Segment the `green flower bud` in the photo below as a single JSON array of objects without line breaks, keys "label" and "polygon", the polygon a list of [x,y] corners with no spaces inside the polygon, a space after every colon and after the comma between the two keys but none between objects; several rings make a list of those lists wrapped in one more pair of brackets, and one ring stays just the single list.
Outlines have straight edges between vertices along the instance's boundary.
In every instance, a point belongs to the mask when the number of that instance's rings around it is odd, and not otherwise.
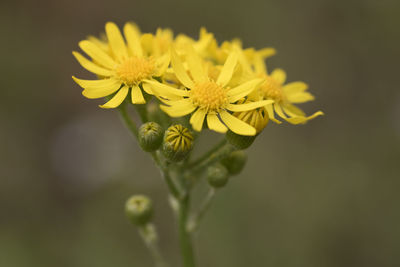
[{"label": "green flower bud", "polygon": [[179,124],[170,126],[165,132],[163,146],[162,150],[165,157],[169,160],[173,162],[178,162],[184,159],[189,153],[193,147],[193,135],[189,129]]},{"label": "green flower bud", "polygon": [[153,207],[151,199],[150,200],[147,196],[141,195],[137,195],[130,197],[127,201],[125,205],[125,211],[126,215],[131,222],[132,223],[136,225],[144,225],[148,223],[151,219],[153,215]]},{"label": "green flower bud", "polygon": [[138,139],[141,147],[144,151],[151,152],[155,151],[161,146],[163,139],[164,131],[160,125],[154,122],[148,122],[144,124],[139,128]]},{"label": "green flower bud", "polygon": [[239,150],[233,152],[220,162],[228,169],[229,174],[234,175],[238,174],[241,172],[245,165],[247,160],[247,155],[244,150]]},{"label": "green flower bud", "polygon": [[211,186],[215,188],[219,188],[225,186],[227,183],[229,178],[229,174],[227,168],[223,165],[219,163],[218,163],[207,168],[207,176],[208,182]]},{"label": "green flower bud", "polygon": [[239,135],[229,130],[226,134],[225,136],[228,142],[232,145],[238,149],[246,149],[251,146],[254,141],[255,140],[257,135],[255,136],[245,136]]}]

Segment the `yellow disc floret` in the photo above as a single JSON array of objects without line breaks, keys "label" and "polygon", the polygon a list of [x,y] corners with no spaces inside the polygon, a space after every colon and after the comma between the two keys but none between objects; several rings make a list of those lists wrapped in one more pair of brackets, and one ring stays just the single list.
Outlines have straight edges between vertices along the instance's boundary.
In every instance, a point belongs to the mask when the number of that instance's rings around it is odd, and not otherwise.
[{"label": "yellow disc floret", "polygon": [[217,111],[224,107],[227,104],[228,100],[227,96],[226,91],[223,87],[212,81],[197,83],[191,91],[191,97],[193,104],[200,107],[210,111]]},{"label": "yellow disc floret", "polygon": [[116,74],[118,78],[128,86],[136,85],[144,79],[151,78],[155,70],[155,64],[153,58],[146,58],[130,57],[116,67]]},{"label": "yellow disc floret", "polygon": [[286,97],[282,89],[282,86],[274,79],[270,76],[264,76],[265,80],[265,81],[261,86],[260,88],[266,99],[271,99],[276,101],[274,102],[280,102],[285,101]]}]

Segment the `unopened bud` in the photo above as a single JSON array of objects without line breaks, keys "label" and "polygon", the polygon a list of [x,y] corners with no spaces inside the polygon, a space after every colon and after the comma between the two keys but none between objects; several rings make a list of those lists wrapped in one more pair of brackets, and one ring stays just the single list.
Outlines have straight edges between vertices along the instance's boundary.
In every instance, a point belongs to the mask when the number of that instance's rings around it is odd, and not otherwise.
[{"label": "unopened bud", "polygon": [[161,126],[158,124],[154,122],[148,122],[144,124],[139,128],[138,139],[141,147],[144,151],[151,152],[155,151],[161,146],[163,139],[164,132]]},{"label": "unopened bud", "polygon": [[239,174],[243,169],[246,163],[247,159],[247,154],[242,150],[237,150],[239,151],[235,151],[230,154],[224,159],[220,162],[228,169],[229,174],[234,175]]},{"label": "unopened bud", "polygon": [[179,124],[170,126],[166,131],[164,135],[163,150],[162,150],[165,157],[169,160],[173,162],[178,162],[184,159],[189,153],[193,147],[193,135],[189,129]]},{"label": "unopened bud", "polygon": [[239,149],[246,149],[251,146],[254,141],[256,138],[256,136],[245,136],[239,135],[229,130],[228,131],[225,136],[228,142],[236,148]]},{"label": "unopened bud", "polygon": [[219,188],[225,186],[227,183],[229,178],[229,174],[227,168],[223,165],[219,163],[218,163],[207,168],[207,176],[208,182],[211,186],[215,188]]},{"label": "unopened bud", "polygon": [[153,207],[151,199],[150,200],[147,196],[141,195],[135,195],[128,199],[125,205],[125,211],[126,215],[131,222],[132,223],[136,225],[144,225],[148,223],[151,219],[153,215]]}]

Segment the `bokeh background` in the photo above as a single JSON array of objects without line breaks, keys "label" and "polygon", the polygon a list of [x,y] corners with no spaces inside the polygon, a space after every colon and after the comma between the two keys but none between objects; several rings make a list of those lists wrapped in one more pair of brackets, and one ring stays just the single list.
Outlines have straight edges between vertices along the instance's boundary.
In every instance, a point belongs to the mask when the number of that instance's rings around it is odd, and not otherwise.
[{"label": "bokeh background", "polygon": [[[77,43],[89,34],[101,34],[106,21],[116,21],[120,26],[129,19],[137,22],[145,33],[162,26],[196,37],[201,26],[206,26],[220,41],[237,37],[242,39],[245,47],[274,46],[279,53],[268,61],[270,68],[281,67],[287,70],[289,81],[302,80],[307,81],[317,100],[302,106],[310,113],[320,108],[327,114],[303,126],[270,124],[249,150],[249,162],[244,172],[231,180],[229,186],[220,191],[196,238],[199,266],[349,267],[400,266],[400,93],[399,89],[400,34],[400,2],[396,0],[336,0],[182,1],[102,1],[2,0],[0,4],[0,48],[1,54],[0,73],[0,267],[67,267],[152,266],[152,262],[136,231],[127,221],[123,213],[123,202],[133,193],[146,193],[154,199],[162,249],[174,267],[179,265],[179,253],[174,220],[166,200],[166,189],[148,156],[139,150],[115,112],[98,108],[99,101],[85,99],[70,75],[90,78],[72,57],[71,51],[78,49]],[[206,146],[217,137],[212,135],[201,142]]]}]

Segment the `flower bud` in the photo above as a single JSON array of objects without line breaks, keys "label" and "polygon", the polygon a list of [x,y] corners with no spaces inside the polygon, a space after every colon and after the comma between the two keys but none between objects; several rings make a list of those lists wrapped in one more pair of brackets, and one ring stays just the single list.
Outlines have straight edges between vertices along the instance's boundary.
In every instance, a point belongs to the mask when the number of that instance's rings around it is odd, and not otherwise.
[{"label": "flower bud", "polygon": [[208,167],[207,172],[207,176],[208,182],[211,186],[215,188],[219,188],[225,186],[227,183],[229,178],[229,174],[227,168],[223,165],[219,163],[216,164]]},{"label": "flower bud", "polygon": [[[258,134],[265,128],[269,121],[269,117],[267,112],[265,108],[261,107],[263,108],[259,108],[252,110],[241,112],[234,112],[236,113],[232,114],[241,120],[252,126],[256,129],[256,133]],[[250,104],[252,102],[250,101],[249,101]],[[244,103],[248,103],[249,102],[244,102]]]},{"label": "flower bud", "polygon": [[229,130],[228,130],[225,136],[228,142],[236,148],[239,149],[246,149],[251,146],[254,141],[256,138],[256,136],[245,136],[239,135]]},{"label": "flower bud", "polygon": [[144,225],[148,223],[151,219],[153,215],[153,207],[151,199],[150,200],[147,196],[141,195],[137,195],[130,197],[127,201],[125,205],[125,211],[126,215],[131,222],[132,223],[136,225]]},{"label": "flower bud", "polygon": [[179,124],[176,124],[171,126],[165,131],[164,138],[163,146],[162,150],[165,157],[169,160],[173,162],[178,162],[184,159],[193,148],[193,135],[189,129]]},{"label": "flower bud", "polygon": [[245,165],[247,160],[247,155],[244,150],[239,150],[233,152],[220,162],[228,169],[229,174],[234,175],[238,174],[241,172]]},{"label": "flower bud", "polygon": [[158,124],[154,122],[148,122],[144,124],[139,128],[138,139],[141,147],[144,151],[151,152],[155,151],[161,146],[163,138],[164,132],[161,126]]}]

